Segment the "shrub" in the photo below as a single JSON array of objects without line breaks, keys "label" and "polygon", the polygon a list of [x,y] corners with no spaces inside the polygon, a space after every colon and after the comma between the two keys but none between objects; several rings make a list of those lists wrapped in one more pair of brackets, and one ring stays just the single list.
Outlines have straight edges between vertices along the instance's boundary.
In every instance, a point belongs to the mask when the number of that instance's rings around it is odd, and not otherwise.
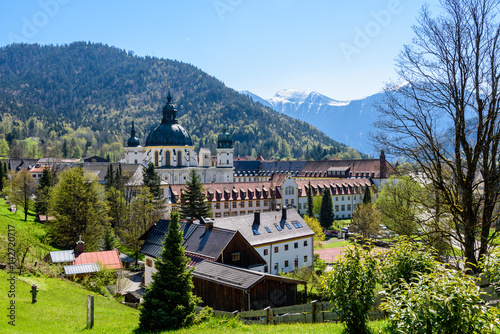
[{"label": "shrub", "polygon": [[410,283],[402,282],[400,287],[393,290],[386,296],[386,301],[380,306],[389,313],[388,319],[389,323],[387,330],[391,333],[471,333],[494,333],[494,328],[499,326],[498,309],[489,309],[480,298],[482,294],[480,288],[476,286],[474,277],[469,276],[464,273],[439,266],[434,273],[420,274]]},{"label": "shrub", "polygon": [[500,283],[500,248],[496,248],[496,249],[492,251],[489,255],[484,258],[482,266],[482,270],[485,275],[491,283]]},{"label": "shrub", "polygon": [[376,258],[371,252],[371,248],[365,249],[358,245],[346,247],[344,256],[337,259],[334,263],[332,270],[328,272],[324,275],[322,284],[325,292],[333,305],[332,311],[336,312],[339,316],[339,320],[344,324],[346,333],[352,333],[361,334],[370,332],[367,326],[369,311],[374,302],[375,287],[377,282],[378,272],[377,273],[378,264]]},{"label": "shrub", "polygon": [[429,273],[435,268],[436,264],[432,250],[424,249],[422,245],[415,243],[403,238],[399,240],[387,251],[383,260],[383,270],[381,270],[382,281],[385,288],[398,285],[402,282],[410,283],[417,275],[419,273]]}]

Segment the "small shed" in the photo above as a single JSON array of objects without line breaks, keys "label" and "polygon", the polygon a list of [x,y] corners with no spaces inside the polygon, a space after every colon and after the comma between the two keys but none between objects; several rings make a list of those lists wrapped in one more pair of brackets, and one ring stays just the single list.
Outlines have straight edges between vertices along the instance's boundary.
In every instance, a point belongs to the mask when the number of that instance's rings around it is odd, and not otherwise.
[{"label": "small shed", "polygon": [[64,266],[64,270],[66,275],[70,278],[75,278],[75,277],[79,278],[84,276],[84,275],[100,271],[100,267],[98,263],[87,263],[89,264],[84,264],[70,265]]},{"label": "small shed", "polygon": [[51,259],[52,263],[56,263],[73,262],[75,259],[74,250],[64,250],[62,251],[51,251],[50,254]]},{"label": "small shed", "polygon": [[226,311],[230,312],[237,311],[245,311],[262,309],[269,306],[274,307],[290,306],[298,303],[297,290],[297,284],[306,284],[306,282],[245,269],[210,261],[204,261],[196,265],[192,274],[194,287],[194,294],[201,297],[205,305],[209,306],[216,310]]}]

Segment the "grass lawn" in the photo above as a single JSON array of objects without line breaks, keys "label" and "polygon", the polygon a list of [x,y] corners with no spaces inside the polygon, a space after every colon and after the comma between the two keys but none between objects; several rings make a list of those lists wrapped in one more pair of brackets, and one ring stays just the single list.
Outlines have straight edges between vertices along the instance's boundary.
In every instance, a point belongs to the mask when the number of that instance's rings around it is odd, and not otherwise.
[{"label": "grass lawn", "polygon": [[341,239],[339,241],[327,242],[329,243],[322,242],[320,246],[316,249],[326,249],[331,248],[344,247],[352,244],[350,241]]},{"label": "grass lawn", "polygon": [[[0,270],[0,307],[1,311],[0,333],[81,333],[86,327],[86,302],[88,294],[94,294],[73,283],[54,278],[17,276],[15,287],[15,307],[16,317],[14,326],[8,325],[7,308],[12,299],[8,298],[9,285],[7,272]],[[95,325],[92,332],[99,333],[130,333],[137,327],[139,311],[121,304],[111,299],[96,295],[95,300]],[[36,284],[38,288],[38,303],[31,304],[31,284]]]}]

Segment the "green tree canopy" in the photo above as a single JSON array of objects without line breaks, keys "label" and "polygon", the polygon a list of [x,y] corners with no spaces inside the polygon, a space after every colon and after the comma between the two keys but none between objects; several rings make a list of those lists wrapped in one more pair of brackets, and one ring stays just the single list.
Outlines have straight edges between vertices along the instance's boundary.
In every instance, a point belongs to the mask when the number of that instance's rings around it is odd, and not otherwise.
[{"label": "green tree canopy", "polygon": [[148,187],[155,200],[159,200],[163,199],[163,196],[162,191],[160,187],[161,183],[161,178],[158,173],[156,173],[154,164],[151,162],[149,162],[148,167],[143,169],[143,184]]},{"label": "green tree canopy", "polygon": [[313,206],[314,206],[312,192],[310,180],[309,182],[307,192],[307,215],[310,217],[314,217]]},{"label": "green tree canopy", "polygon": [[410,177],[406,175],[399,177],[395,176],[391,176],[384,186],[376,201],[376,207],[381,214],[381,222],[389,228],[393,232],[399,235],[404,235],[410,237],[414,235],[418,230],[418,215],[421,210],[420,204],[424,195],[419,184]]},{"label": "green tree canopy", "polygon": [[22,208],[25,216],[24,220],[27,221],[28,211],[32,206],[33,204],[32,196],[36,194],[37,187],[36,183],[30,172],[25,169],[21,169],[20,171],[12,174],[11,177],[12,177],[10,193],[10,198],[17,206]]},{"label": "green tree canopy", "polygon": [[353,215],[351,223],[350,228],[352,232],[359,233],[362,237],[366,239],[371,238],[372,235],[377,235],[380,231],[380,216],[379,212],[375,209],[374,205],[370,203],[362,203],[357,205]]},{"label": "green tree canopy", "polygon": [[144,302],[141,304],[139,325],[142,330],[154,331],[159,330],[172,330],[191,325],[194,319],[196,303],[200,300],[192,294],[193,286],[191,275],[191,271],[187,269],[188,258],[184,255],[184,247],[182,247],[183,238],[179,223],[179,216],[177,212],[172,212],[168,233],[163,243],[163,245],[161,257],[156,260],[155,265],[157,271],[153,276],[153,281],[144,296]]},{"label": "green tree canopy", "polygon": [[59,177],[59,181],[54,187],[50,201],[51,212],[55,213],[56,218],[56,222],[51,225],[56,243],[63,247],[73,249],[80,235],[85,243],[86,251],[96,251],[101,243],[104,230],[108,220],[107,211],[105,200],[104,187],[99,184],[96,176],[90,173],[86,172],[81,168],[77,167],[64,170]]}]

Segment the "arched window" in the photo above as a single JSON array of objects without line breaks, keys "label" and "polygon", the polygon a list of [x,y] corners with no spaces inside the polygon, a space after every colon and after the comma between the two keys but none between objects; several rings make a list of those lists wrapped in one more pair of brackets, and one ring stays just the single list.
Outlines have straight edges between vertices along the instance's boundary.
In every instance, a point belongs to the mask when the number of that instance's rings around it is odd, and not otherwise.
[{"label": "arched window", "polygon": [[159,156],[157,151],[155,151],[154,159],[154,163],[155,167],[158,167],[159,163]]},{"label": "arched window", "polygon": [[177,153],[177,166],[182,166],[182,152],[179,150]]},{"label": "arched window", "polygon": [[167,166],[167,167],[171,165],[171,155],[170,151],[167,150],[165,154],[165,166]]}]

